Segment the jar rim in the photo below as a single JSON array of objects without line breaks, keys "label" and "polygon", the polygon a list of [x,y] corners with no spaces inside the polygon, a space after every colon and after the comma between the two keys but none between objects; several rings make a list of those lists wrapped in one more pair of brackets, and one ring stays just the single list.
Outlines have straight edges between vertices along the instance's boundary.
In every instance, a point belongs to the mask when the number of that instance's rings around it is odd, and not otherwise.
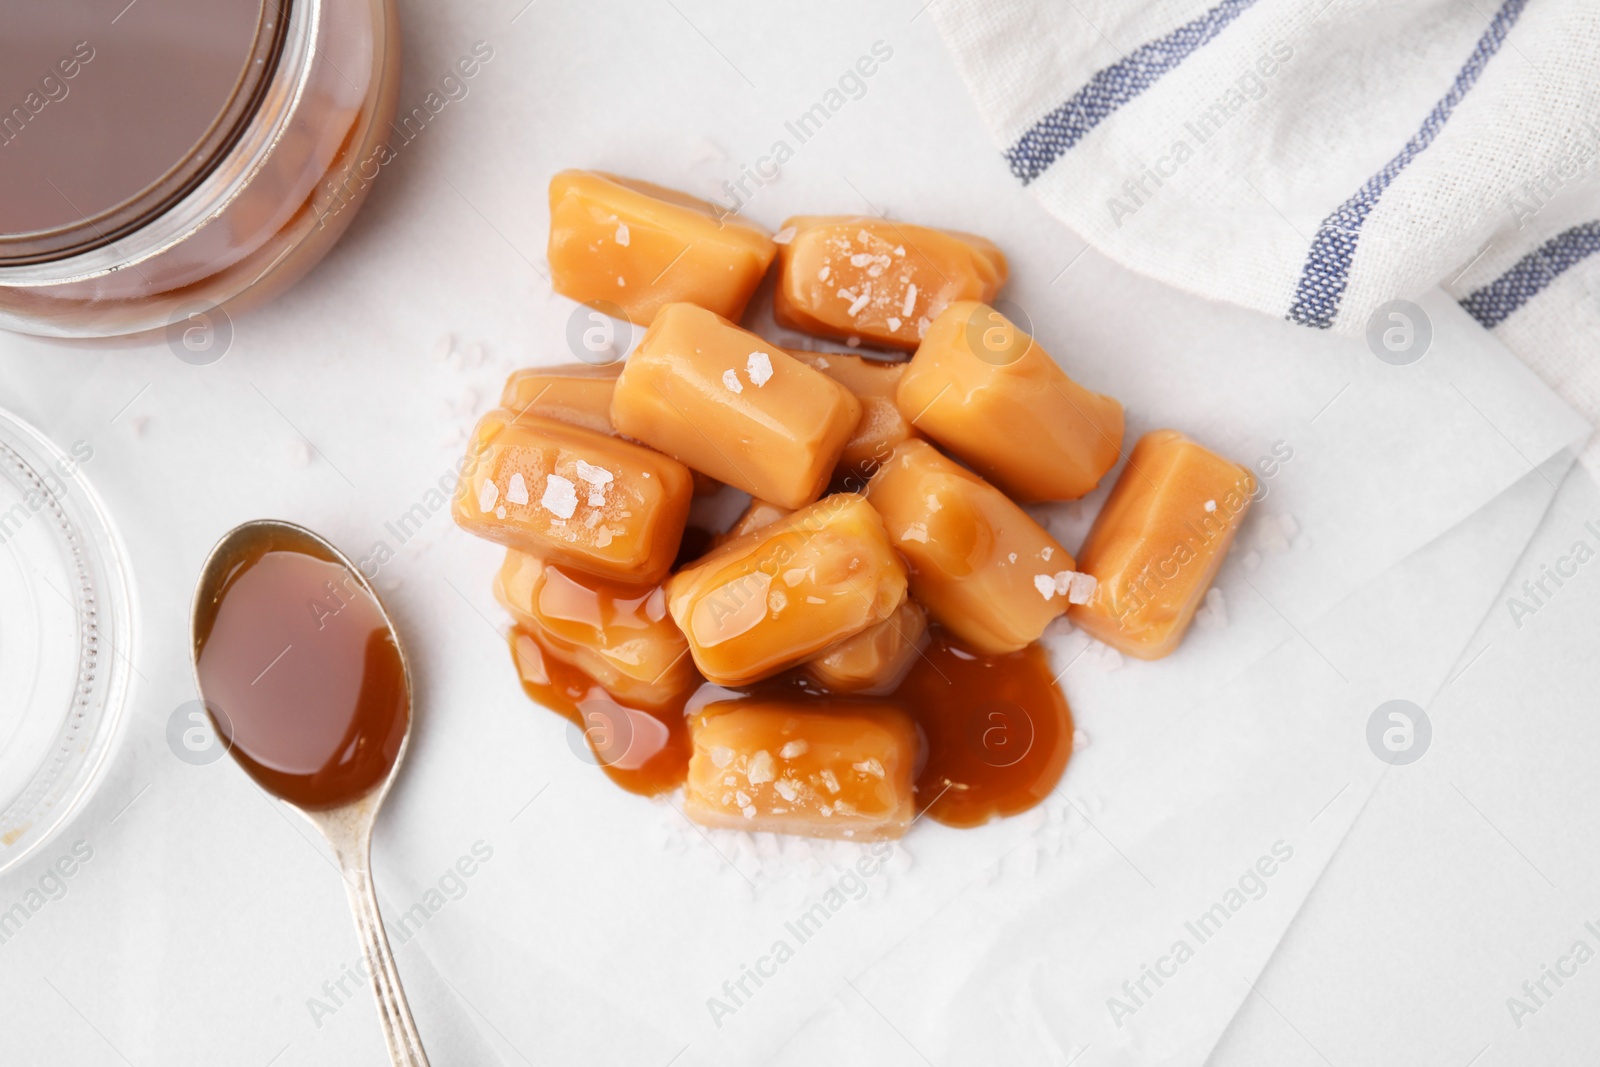
[{"label": "jar rim", "polygon": [[[248,58],[221,111],[193,146],[163,174],[136,195],[91,216],[47,230],[0,235],[0,277],[12,274],[12,268],[71,262],[124,240],[171,211],[210,179],[242,140],[260,113],[288,53],[291,28],[295,28],[306,0],[263,0]],[[297,26],[302,39],[307,35],[308,26]]]}]

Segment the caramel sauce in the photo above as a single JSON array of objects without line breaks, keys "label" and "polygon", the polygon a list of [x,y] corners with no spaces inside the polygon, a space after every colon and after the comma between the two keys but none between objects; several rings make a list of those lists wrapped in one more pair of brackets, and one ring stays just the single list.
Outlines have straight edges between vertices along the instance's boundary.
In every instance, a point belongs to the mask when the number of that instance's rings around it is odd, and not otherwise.
[{"label": "caramel sauce", "polygon": [[691,748],[685,721],[706,704],[780,694],[825,708],[830,702],[881,703],[900,707],[914,718],[924,741],[916,784],[918,811],[948,826],[966,828],[1025,811],[1043,800],[1059,782],[1072,752],[1074,727],[1065,697],[1055,685],[1047,654],[1037,643],[1019,652],[995,656],[973,654],[937,627],[904,680],[892,693],[876,699],[832,691],[797,669],[738,689],[704,683],[684,701],[654,712],[618,702],[583,672],[547,656],[528,632],[512,629],[512,652],[527,695],[583,728],[595,758],[614,783],[643,796],[667,792],[684,784]]},{"label": "caramel sauce", "polygon": [[662,709],[646,709],[617,700],[585,672],[546,653],[535,637],[521,627],[513,627],[510,638],[511,651],[524,689],[531,699],[561,714],[580,729],[594,760],[617,785],[632,793],[648,796],[672,791],[685,781],[691,751],[683,705],[692,688]]},{"label": "caramel sauce", "polygon": [[196,670],[201,693],[219,733],[239,763],[266,791],[307,810],[332,808],[358,799],[384,782],[398,757],[409,722],[409,690],[404,660],[379,603],[357,576],[321,545],[286,530],[272,530],[238,546],[212,599],[200,606],[196,629]]}]

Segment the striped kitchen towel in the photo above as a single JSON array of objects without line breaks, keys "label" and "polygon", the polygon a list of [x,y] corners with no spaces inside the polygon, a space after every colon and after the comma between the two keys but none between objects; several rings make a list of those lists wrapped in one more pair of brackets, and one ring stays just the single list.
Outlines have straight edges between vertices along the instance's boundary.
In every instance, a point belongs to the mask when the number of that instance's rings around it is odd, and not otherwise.
[{"label": "striped kitchen towel", "polygon": [[1012,172],[1053,213],[1111,259],[1173,285],[1312,327],[1360,335],[1385,303],[1441,285],[1593,421],[1600,419],[1600,59],[1600,0],[1144,0],[934,0],[930,10]]}]

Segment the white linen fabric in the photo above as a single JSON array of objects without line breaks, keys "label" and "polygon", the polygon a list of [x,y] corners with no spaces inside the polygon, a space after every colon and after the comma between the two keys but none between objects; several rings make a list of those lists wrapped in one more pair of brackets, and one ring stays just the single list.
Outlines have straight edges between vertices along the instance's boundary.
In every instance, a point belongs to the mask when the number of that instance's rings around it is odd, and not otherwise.
[{"label": "white linen fabric", "polygon": [[1386,321],[1386,304],[1441,285],[1593,422],[1600,421],[1600,365],[1589,353],[1600,332],[1600,181],[1600,5],[1588,0],[1420,0],[1398,5],[1353,0],[935,0],[931,10],[984,119],[1014,174],[1049,210],[1109,257],[1172,285],[1311,327],[1358,334]]}]

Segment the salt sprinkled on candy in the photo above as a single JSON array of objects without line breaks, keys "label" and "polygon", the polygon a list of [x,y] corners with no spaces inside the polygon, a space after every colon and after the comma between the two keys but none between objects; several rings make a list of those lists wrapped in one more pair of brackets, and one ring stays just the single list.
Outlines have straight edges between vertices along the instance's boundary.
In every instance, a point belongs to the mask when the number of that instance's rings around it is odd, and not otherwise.
[{"label": "salt sprinkled on candy", "polygon": [[770,782],[775,779],[775,766],[772,756],[764,749],[755,753],[750,759],[747,774],[747,779],[752,786]]},{"label": "salt sprinkled on candy", "polygon": [[735,394],[742,393],[742,383],[738,380],[737,372],[731,368],[723,372],[722,381],[725,387]]},{"label": "salt sprinkled on candy", "polygon": [[487,512],[494,508],[499,495],[498,486],[491,480],[486,479],[480,489],[478,502],[480,507],[480,511]]},{"label": "salt sprinkled on candy", "polygon": [[775,244],[784,245],[791,243],[796,234],[796,228],[792,226],[785,227],[774,234],[772,239]]},{"label": "salt sprinkled on candy", "polygon": [[517,472],[511,475],[506,493],[507,502],[519,505],[526,505],[529,500],[526,484],[521,473]]},{"label": "salt sprinkled on candy", "polygon": [[1093,597],[1096,591],[1098,582],[1093,575],[1073,571],[1068,592],[1069,602],[1073,604],[1087,604]]},{"label": "salt sprinkled on candy", "polygon": [[1033,583],[1036,589],[1046,601],[1050,601],[1057,592],[1058,581],[1048,574],[1039,574],[1034,576]]},{"label": "salt sprinkled on candy", "polygon": [[1204,510],[1209,513],[1215,512],[1217,508],[1216,501],[1214,500],[1207,500],[1204,504]]},{"label": "salt sprinkled on candy", "polygon": [[577,505],[576,487],[573,482],[564,477],[554,474],[549,474],[541,500],[541,505],[554,514],[563,519],[572,518]]},{"label": "salt sprinkled on candy", "polygon": [[625,247],[629,245],[630,241],[630,232],[626,223],[619,222],[616,229],[614,239],[617,245]]},{"label": "salt sprinkled on candy", "polygon": [[757,351],[749,354],[747,362],[747,373],[752,383],[759,388],[773,377],[773,369],[769,355],[765,352]]},{"label": "salt sprinkled on candy", "polygon": [[780,750],[780,756],[786,760],[797,758],[805,753],[810,748],[806,741],[797,739],[787,742]]}]

